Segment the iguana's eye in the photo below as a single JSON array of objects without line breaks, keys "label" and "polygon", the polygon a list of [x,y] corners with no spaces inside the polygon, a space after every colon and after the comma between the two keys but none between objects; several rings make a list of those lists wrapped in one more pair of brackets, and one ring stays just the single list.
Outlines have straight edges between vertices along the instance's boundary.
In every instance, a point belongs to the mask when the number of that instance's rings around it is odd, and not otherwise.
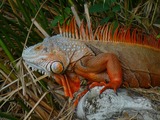
[{"label": "iguana's eye", "polygon": [[62,73],[64,69],[64,67],[62,63],[58,61],[54,62],[53,62],[50,67],[52,72],[58,74]]}]

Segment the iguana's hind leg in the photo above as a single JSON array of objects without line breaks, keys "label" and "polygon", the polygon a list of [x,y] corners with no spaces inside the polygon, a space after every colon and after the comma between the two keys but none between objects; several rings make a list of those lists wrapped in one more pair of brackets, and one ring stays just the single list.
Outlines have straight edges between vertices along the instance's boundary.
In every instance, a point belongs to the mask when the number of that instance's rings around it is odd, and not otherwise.
[{"label": "iguana's hind leg", "polygon": [[[105,87],[101,90],[101,94],[105,89],[109,88],[113,89],[115,91],[119,88],[122,82],[122,71],[120,63],[116,55],[115,55],[111,53],[102,53],[96,56],[87,56],[83,58],[78,62],[77,63],[75,67],[75,71],[76,73],[90,81],[95,82],[97,83],[95,84],[94,82],[94,86],[103,86]],[[107,71],[107,73],[109,77],[109,79],[108,83],[105,83],[106,79],[104,73],[106,74]]]}]

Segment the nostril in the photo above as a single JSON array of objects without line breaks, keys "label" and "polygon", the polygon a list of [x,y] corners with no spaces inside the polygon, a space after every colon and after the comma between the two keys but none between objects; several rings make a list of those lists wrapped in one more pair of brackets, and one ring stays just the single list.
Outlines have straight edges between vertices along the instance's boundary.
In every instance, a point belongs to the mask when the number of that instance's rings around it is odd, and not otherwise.
[{"label": "nostril", "polygon": [[47,59],[45,58],[41,58],[42,61],[47,61]]},{"label": "nostril", "polygon": [[44,47],[41,43],[40,45],[35,46],[34,49],[36,51],[42,50]]}]

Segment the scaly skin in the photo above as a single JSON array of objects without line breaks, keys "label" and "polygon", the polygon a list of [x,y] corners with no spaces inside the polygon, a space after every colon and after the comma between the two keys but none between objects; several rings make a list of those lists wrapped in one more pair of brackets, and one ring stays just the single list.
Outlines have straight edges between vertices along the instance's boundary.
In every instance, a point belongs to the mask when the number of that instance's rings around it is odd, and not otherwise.
[{"label": "scaly skin", "polygon": [[37,70],[42,73],[44,74],[48,74],[48,75],[53,77],[59,84],[63,86],[65,92],[65,96],[68,96],[72,98],[74,93],[79,90],[80,86],[80,79],[78,75],[72,70],[75,63],[85,56],[90,56],[95,54],[83,43],[78,41],[70,41],[70,40],[59,35],[49,38],[45,38],[43,42],[30,47],[23,51],[22,56],[25,61],[33,70]]},{"label": "scaly skin", "polygon": [[59,84],[63,86],[64,90],[66,96],[73,98],[73,94],[80,89],[80,80],[79,76],[83,77],[89,81],[90,83],[93,82],[92,87],[97,86],[102,86],[103,84],[104,88],[101,92],[108,88],[112,88],[116,91],[120,86],[122,82],[122,73],[121,66],[118,59],[117,58],[114,54],[110,53],[102,53],[98,55],[95,56],[91,49],[86,46],[85,43],[78,41],[70,41],[69,39],[59,36],[53,36],[55,37],[45,39],[43,42],[36,45],[32,46],[25,50],[23,52],[22,56],[26,63],[33,69],[37,69],[41,72],[43,73],[47,73],[48,75],[53,77]]},{"label": "scaly skin", "polygon": [[[148,44],[149,40],[148,42],[145,36],[136,37],[137,31],[133,30],[132,34],[130,34],[130,30],[124,30],[121,28],[119,33],[117,29],[112,38],[112,26],[108,27],[108,25],[100,28],[99,27],[97,32],[95,32],[94,36],[98,36],[98,40],[87,41],[84,36],[83,40],[73,38],[65,37],[61,35],[54,36],[50,38],[46,38],[43,42],[30,47],[23,51],[22,56],[26,63],[33,69],[37,69],[44,74],[45,73],[54,78],[59,84],[63,86],[65,95],[73,98],[74,93],[79,90],[80,86],[80,77],[85,78],[90,84],[91,82],[90,88],[97,86],[104,86],[101,92],[108,88],[112,88],[115,92],[120,86],[131,87],[139,87],[148,88],[152,86],[160,86],[160,50],[157,48],[149,47],[144,45],[140,45],[143,42]],[[78,34],[73,32],[72,36],[76,36]],[[124,41],[131,41],[132,43],[127,43]],[[140,44],[136,44],[137,40]]]},{"label": "scaly skin", "polygon": [[[74,93],[79,90],[80,86],[80,80],[79,76],[83,77],[88,80],[92,87],[97,86],[104,86],[101,92],[108,88],[112,88],[116,91],[122,84],[122,76],[123,78],[123,85],[131,87],[142,87],[147,88],[153,86],[160,86],[160,55],[159,50],[154,49],[143,46],[123,43],[117,43],[94,41],[85,42],[85,41],[70,40],[66,38],[59,36],[55,36],[44,40],[43,42],[36,45],[32,46],[27,49],[23,51],[22,57],[30,67],[35,68],[43,72],[41,73],[46,73],[54,78],[58,83],[64,87],[65,95],[73,98]],[[121,74],[123,69],[123,75]]]},{"label": "scaly skin", "polygon": [[[77,62],[74,69],[75,73],[85,78],[90,81],[95,82],[99,82],[99,83],[103,82],[105,83],[107,80],[106,74],[103,74],[106,72],[108,74],[110,82],[109,80],[108,82],[110,83],[103,84],[101,84],[105,87],[101,90],[101,93],[108,88],[112,88],[115,91],[119,88],[122,82],[122,73],[121,66],[118,59],[117,58],[114,54],[110,53],[102,53],[96,56],[88,56],[83,58]],[[99,84],[100,86],[102,85],[100,84]]]},{"label": "scaly skin", "polygon": [[114,42],[110,42],[92,41],[92,43],[85,42],[89,48],[91,48],[94,52],[95,53],[100,54],[99,51],[100,51],[103,53],[110,52],[108,53],[113,53],[117,56],[119,61],[120,61],[122,67],[123,79],[123,84],[122,86],[135,88],[139,87],[144,88],[148,88],[156,86],[160,86],[160,50],[158,49],[142,45],[137,44],[123,43],[119,42],[115,43]]}]

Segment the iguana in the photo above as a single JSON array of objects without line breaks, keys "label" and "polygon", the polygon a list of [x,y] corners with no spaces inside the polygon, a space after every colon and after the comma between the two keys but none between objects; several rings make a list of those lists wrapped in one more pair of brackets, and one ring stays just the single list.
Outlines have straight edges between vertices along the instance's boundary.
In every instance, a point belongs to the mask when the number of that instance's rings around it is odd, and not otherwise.
[{"label": "iguana", "polygon": [[113,33],[113,24],[108,24],[103,26],[99,26],[95,31],[93,35],[90,30],[82,24],[79,29],[73,19],[70,24],[62,26],[60,30],[60,34],[47,38],[45,38],[43,42],[39,43],[28,48],[23,51],[22,56],[25,61],[32,69],[37,70],[44,74],[48,74],[48,75],[53,77],[59,84],[63,86],[64,90],[66,96],[73,98],[73,94],[79,90],[80,86],[80,82],[81,78],[85,78],[89,83],[91,88],[95,86],[103,86],[105,87],[101,90],[101,94],[105,89],[112,88],[115,92],[119,87],[123,86],[128,87],[139,87],[148,88],[154,86],[160,86],[160,41],[155,40],[155,38],[150,35],[145,34],[137,29],[132,29],[121,26],[117,27]]}]

